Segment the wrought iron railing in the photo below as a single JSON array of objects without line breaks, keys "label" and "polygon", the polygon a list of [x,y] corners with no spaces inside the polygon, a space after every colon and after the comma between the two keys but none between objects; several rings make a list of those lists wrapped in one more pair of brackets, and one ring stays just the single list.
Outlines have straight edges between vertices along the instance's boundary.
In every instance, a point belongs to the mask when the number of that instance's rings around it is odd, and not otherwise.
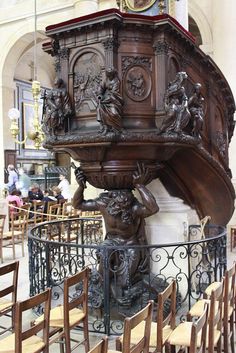
[{"label": "wrought iron railing", "polygon": [[[178,291],[177,300],[177,306],[181,316],[183,308],[187,310],[201,295],[208,284],[216,280],[220,280],[226,268],[226,232],[224,228],[219,226],[209,226],[205,228],[205,239],[197,239],[200,234],[200,226],[189,226],[189,242],[140,246],[114,246],[103,244],[103,233],[102,220],[98,218],[79,218],[40,224],[31,230],[29,237],[29,260],[30,294],[32,296],[43,291],[48,287],[53,287],[53,306],[61,302],[63,295],[63,282],[65,278],[74,274],[87,265],[91,270],[89,285],[89,318],[90,330],[108,334],[121,334],[123,326],[123,318],[133,314],[146,304],[149,299],[156,300],[158,292],[162,291],[172,279],[176,279]],[[132,265],[139,256],[140,252],[147,262],[145,268],[140,265],[134,279],[129,276]],[[81,288],[77,288],[71,295],[75,295]],[[120,283],[125,277],[125,285]]]}]

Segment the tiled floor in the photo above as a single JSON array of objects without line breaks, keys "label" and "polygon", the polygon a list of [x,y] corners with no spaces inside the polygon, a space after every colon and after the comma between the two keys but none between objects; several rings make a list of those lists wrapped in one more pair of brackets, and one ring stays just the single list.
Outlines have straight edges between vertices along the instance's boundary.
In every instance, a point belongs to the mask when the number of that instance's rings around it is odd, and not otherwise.
[{"label": "tiled floor", "polygon": [[[16,256],[20,261],[19,274],[18,296],[18,300],[23,300],[28,298],[29,292],[28,266],[28,261],[27,246],[26,246],[25,257],[21,257],[21,247],[17,245]],[[228,267],[230,267],[236,259],[236,248],[233,249],[233,252],[230,252],[228,245]],[[4,249],[4,265],[12,261],[12,249]],[[90,334],[90,343],[92,347],[102,336],[98,334]],[[25,322],[29,322],[33,320],[36,316],[33,312],[29,312],[27,317],[25,317]],[[54,344],[50,346],[50,352],[59,353],[59,344]],[[109,348],[114,349],[115,338],[110,336],[109,341]],[[84,352],[83,345],[74,352]],[[9,325],[9,319],[4,319],[4,325]],[[7,282],[7,277],[0,280]]]}]

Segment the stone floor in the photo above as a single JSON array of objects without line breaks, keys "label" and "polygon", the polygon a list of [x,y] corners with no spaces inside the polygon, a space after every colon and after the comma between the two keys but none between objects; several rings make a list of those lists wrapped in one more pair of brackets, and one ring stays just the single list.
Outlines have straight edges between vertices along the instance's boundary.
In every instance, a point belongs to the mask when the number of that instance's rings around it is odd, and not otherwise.
[{"label": "stone floor", "polygon": [[[18,300],[23,300],[28,298],[29,290],[28,267],[28,259],[27,246],[25,246],[25,257],[22,257],[21,246],[18,245],[16,251],[16,258],[20,261],[19,272],[18,296]],[[236,248],[233,249],[233,252],[230,252],[229,245],[228,243],[228,267],[230,267],[236,259]],[[12,249],[4,248],[4,265],[12,261]],[[91,347],[97,342],[99,341],[102,336],[98,334],[90,334],[90,343]],[[29,322],[33,320],[37,316],[32,312],[30,310],[24,318],[24,323]],[[59,353],[59,344],[54,344],[50,346],[50,352]],[[114,349],[115,337],[109,337],[109,348]],[[10,322],[8,318],[1,318],[1,324],[7,326]],[[1,280],[1,285],[7,283],[8,279],[3,277]],[[84,352],[83,345],[74,352]]]}]

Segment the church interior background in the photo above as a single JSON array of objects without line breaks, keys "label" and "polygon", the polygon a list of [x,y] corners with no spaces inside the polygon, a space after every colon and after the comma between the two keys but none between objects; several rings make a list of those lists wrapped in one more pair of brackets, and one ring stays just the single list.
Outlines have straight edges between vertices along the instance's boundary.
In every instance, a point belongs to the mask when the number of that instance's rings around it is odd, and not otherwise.
[{"label": "church interior background", "polygon": [[[234,44],[235,40],[234,28],[236,13],[236,4],[234,0],[229,0],[225,2],[210,0],[156,0],[148,1],[136,0],[132,1],[126,0],[115,1],[111,0],[53,0],[49,2],[45,0],[37,0],[37,76],[42,88],[52,88],[55,80],[55,59],[42,50],[42,45],[49,40],[45,34],[45,28],[49,25],[110,8],[118,8],[122,11],[154,16],[159,14],[168,13],[178,21],[185,29],[190,31],[200,49],[214,60],[226,78],[235,97],[236,93],[236,76]],[[24,167],[27,173],[38,181],[43,180],[45,168],[52,166],[69,166],[71,161],[69,156],[63,153],[55,153],[42,148],[36,151],[32,142],[27,140],[24,144],[16,144],[10,134],[10,120],[7,115],[9,109],[15,107],[19,109],[21,114],[19,122],[20,131],[19,139],[23,140],[31,128],[32,120],[33,99],[31,88],[34,74],[33,70],[34,64],[34,28],[35,24],[34,9],[34,1],[28,0],[1,0],[0,5],[0,36],[1,40],[0,63],[0,109],[1,113],[0,122],[0,150],[1,160],[4,161],[0,170],[0,185],[4,184],[4,170],[10,162],[17,167]],[[161,212],[147,220],[147,231],[151,240],[155,233],[164,234],[168,228],[168,236],[164,241],[173,241],[180,240],[187,224],[196,222],[197,217],[195,212],[180,199],[171,197],[160,182],[156,180],[150,184],[149,188],[158,200]],[[229,150],[229,163],[232,174],[232,184],[236,186],[236,161],[234,157],[236,146],[236,139],[233,135]],[[90,196],[98,195],[99,191],[91,187],[85,192]],[[72,169],[71,176],[72,187],[77,188]],[[231,224],[235,223],[233,215]]]}]

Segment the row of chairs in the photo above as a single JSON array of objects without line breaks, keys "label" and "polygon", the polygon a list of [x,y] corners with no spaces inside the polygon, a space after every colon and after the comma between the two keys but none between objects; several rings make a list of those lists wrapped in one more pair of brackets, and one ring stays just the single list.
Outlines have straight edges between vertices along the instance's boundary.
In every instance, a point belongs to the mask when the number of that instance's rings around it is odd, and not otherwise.
[{"label": "row of chairs", "polygon": [[[188,320],[176,326],[175,314],[176,310],[176,282],[172,281],[164,291],[158,294],[156,323],[153,320],[153,301],[149,302],[142,310],[130,318],[126,318],[124,324],[124,334],[116,339],[116,351],[126,353],[148,353],[150,349],[156,352],[163,352],[165,346],[166,352],[175,352],[176,347],[182,351],[187,347],[189,353],[204,353],[207,348],[209,353],[216,351],[222,353],[222,344],[221,339],[223,333],[223,342],[224,352],[228,353],[230,344],[232,353],[234,353],[234,321],[236,309],[235,280],[236,264],[230,269],[226,271],[222,282],[214,282],[206,290],[203,298],[196,302],[187,315]],[[0,291],[0,315],[12,312],[12,325],[14,333],[0,341],[0,352],[18,352],[15,342],[25,347],[25,351],[28,344],[32,345],[30,352],[48,352],[49,345],[58,342],[65,347],[65,353],[71,353],[73,340],[70,333],[72,329],[82,323],[83,327],[84,338],[82,342],[77,342],[73,349],[83,342],[85,348],[85,352],[89,352],[88,311],[88,290],[89,268],[85,269],[64,281],[64,292],[63,305],[50,309],[51,289],[21,303],[17,303],[17,283],[19,262],[0,267],[0,276],[7,273],[14,272],[12,285]],[[44,314],[35,320],[29,329],[23,332],[22,327],[22,314],[25,309],[44,304]],[[90,353],[109,352],[106,337],[90,351]],[[164,317],[164,305],[166,301],[170,304],[168,316]],[[76,285],[78,295],[70,297],[70,291]],[[6,301],[3,297],[12,293],[12,300]],[[35,333],[43,329],[43,335],[40,339]],[[33,350],[34,345],[37,350]],[[193,318],[197,318],[196,322]]]},{"label": "row of chairs", "polygon": [[[65,353],[71,353],[72,349],[71,344],[73,340],[71,336],[71,330],[80,324],[83,323],[84,339],[80,342],[76,341],[76,345],[74,345],[73,350],[79,345],[83,343],[85,347],[85,352],[89,351],[88,309],[88,287],[89,271],[88,267],[69,278],[65,279],[64,284],[64,298],[63,305],[51,309],[51,289],[48,289],[44,292],[34,296],[21,302],[17,301],[17,283],[18,279],[19,261],[0,267],[0,276],[9,275],[13,273],[13,280],[11,284],[0,291],[0,316],[12,313],[12,322],[11,327],[6,328],[1,326],[3,334],[11,330],[14,332],[0,340],[0,352],[9,353],[36,353],[40,352],[49,353],[49,345],[56,342],[60,343],[62,350],[65,345]],[[33,322],[23,323],[23,313],[27,310],[43,305],[43,314]],[[70,289],[75,286],[79,286],[80,288],[77,296],[70,297]],[[10,300],[3,298],[10,294],[13,296]],[[39,331],[42,331],[42,335],[38,336]]]},{"label": "row of chairs", "polygon": [[[33,211],[31,211],[31,204],[25,204],[19,208],[13,203],[9,203],[9,231],[4,231],[6,220],[6,215],[0,215],[0,259],[3,264],[3,249],[11,247],[12,251],[13,261],[16,257],[16,246],[17,244],[21,245],[22,257],[24,256],[24,241],[27,237],[29,227],[33,226],[44,221],[51,221],[59,218],[61,219],[77,217],[97,217],[99,214],[91,213],[82,213],[78,210],[74,209],[71,202],[58,203],[54,201],[48,203],[48,212],[46,215],[44,212],[44,202],[40,201],[35,201],[33,204]],[[29,216],[31,213],[34,215],[31,219]]]},{"label": "row of chairs", "polygon": [[[160,353],[164,351],[164,348],[166,353],[180,352],[184,352],[186,348],[189,353],[205,353],[206,349],[208,353],[219,352],[234,353],[234,336],[236,312],[236,305],[235,282],[236,265],[225,272],[225,276],[221,282],[214,282],[207,288],[202,299],[195,303],[187,315],[187,321],[182,322],[176,327],[175,316],[175,312],[176,284],[174,280],[163,292],[158,295],[158,299],[157,322],[153,322],[150,307],[154,305],[150,302],[145,308],[131,318],[126,318],[124,325],[124,334],[116,339],[116,351],[112,351],[108,349],[108,342],[106,337],[99,342],[89,353],[113,353],[117,352],[130,353],[147,353],[151,350]],[[164,320],[163,313],[163,308],[165,300],[169,300],[171,304],[168,316]]]}]

